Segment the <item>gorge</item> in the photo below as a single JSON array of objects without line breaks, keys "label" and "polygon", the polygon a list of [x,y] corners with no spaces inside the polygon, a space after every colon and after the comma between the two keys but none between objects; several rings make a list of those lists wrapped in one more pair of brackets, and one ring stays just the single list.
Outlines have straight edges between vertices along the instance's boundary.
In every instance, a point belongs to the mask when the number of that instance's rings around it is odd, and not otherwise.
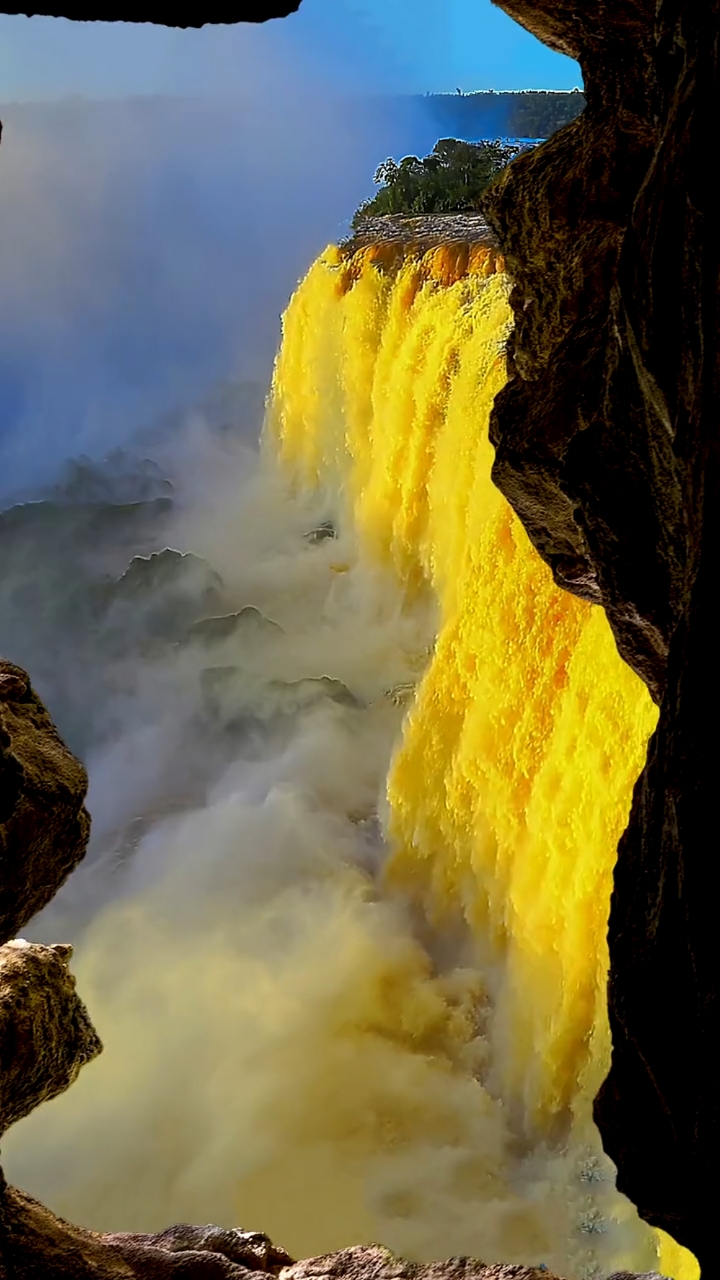
[{"label": "gorge", "polygon": [[[514,162],[484,203],[493,241],[332,251],[314,267],[289,308],[268,429],[302,483],[338,487],[363,545],[398,578],[413,607],[425,609],[429,581],[446,616],[390,775],[385,828],[396,847],[385,872],[398,893],[408,893],[410,850],[424,868],[420,905],[451,901],[493,944],[484,960],[496,988],[434,989],[440,1005],[456,1011],[444,1025],[451,1071],[468,1065],[467,1046],[485,1047],[469,1076],[495,1073],[491,1091],[505,1098],[521,1165],[539,1131],[558,1144],[598,1089],[595,1116],[606,1151],[618,1167],[618,1186],[651,1226],[670,1233],[712,1275],[711,1205],[716,1106],[711,1050],[716,1009],[711,920],[715,871],[704,850],[712,825],[713,756],[704,731],[715,705],[711,610],[716,557],[717,217],[702,135],[717,89],[717,7],[695,3],[597,5],[581,15],[573,4],[510,0],[503,6],[543,40],[579,59],[585,76],[586,112],[540,148]],[[3,777],[7,939],[49,898],[82,852],[82,775],[63,755],[19,668],[4,670]],[[75,1057],[8,1110],[11,1118],[65,1085],[97,1048],[73,997],[68,996]],[[603,925],[615,840],[620,839],[609,932],[611,1067],[603,1011]],[[583,811],[597,836],[583,867],[563,854],[562,843]],[[21,1262],[17,1244],[5,1266],[11,1276],[93,1274],[91,1260],[76,1272]],[[547,843],[521,863],[516,817],[520,811]],[[21,1218],[17,1193],[4,1192],[5,1235]],[[529,643],[538,600],[555,622]],[[497,983],[496,948],[501,947],[517,985]],[[553,879],[553,858],[578,877],[577,891]],[[526,1050],[486,1057],[494,1035]],[[22,706],[27,755],[13,737],[15,706]],[[348,571],[327,538],[327,569],[341,578]],[[65,984],[65,957],[55,952],[47,961],[56,983]],[[533,988],[532,1008],[513,1006],[512,991]],[[114,1238],[109,1249],[168,1248]],[[115,1274],[165,1274],[137,1270],[114,1254]],[[572,933],[579,923],[595,940],[589,953]],[[29,785],[44,757],[49,785]],[[688,1259],[660,1265],[680,1280]],[[649,734],[649,757],[630,798]],[[569,892],[579,914],[562,919]],[[287,334],[303,335],[298,360]],[[482,794],[483,821],[469,833]],[[330,319],[349,300],[340,328]]]}]

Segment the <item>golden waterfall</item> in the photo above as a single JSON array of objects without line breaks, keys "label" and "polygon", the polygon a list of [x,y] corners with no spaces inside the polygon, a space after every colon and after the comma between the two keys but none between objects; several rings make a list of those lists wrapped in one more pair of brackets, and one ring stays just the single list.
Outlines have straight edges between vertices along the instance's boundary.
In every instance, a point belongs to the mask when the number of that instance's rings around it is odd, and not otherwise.
[{"label": "golden waterfall", "polygon": [[[591,1118],[592,1099],[608,1067],[610,1046],[606,1009],[606,928],[615,852],[657,714],[645,687],[619,657],[604,612],[558,589],[510,507],[490,480],[489,409],[505,378],[503,348],[511,323],[504,263],[486,244],[461,244],[424,250],[388,244],[350,251],[329,248],[314,264],[286,310],[265,435],[295,487],[339,493],[345,519],[353,524],[363,559],[391,571],[407,604],[432,591],[441,617],[436,642],[406,716],[388,778],[386,891],[410,901],[435,937],[469,937],[483,988],[478,1006],[487,1052],[466,1066],[500,1104],[518,1153],[600,1149]],[[677,1280],[697,1276],[694,1259],[663,1236],[656,1266]]]}]

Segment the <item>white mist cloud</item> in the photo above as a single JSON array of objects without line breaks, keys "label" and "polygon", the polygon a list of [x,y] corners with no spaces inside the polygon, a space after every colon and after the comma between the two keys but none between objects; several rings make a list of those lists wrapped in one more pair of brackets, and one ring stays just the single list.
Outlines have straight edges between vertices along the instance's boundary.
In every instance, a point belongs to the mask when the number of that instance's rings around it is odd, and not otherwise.
[{"label": "white mist cloud", "polygon": [[82,451],[101,454],[158,414],[193,400],[224,376],[267,379],[279,335],[279,317],[296,282],[318,251],[342,234],[356,205],[371,191],[374,166],[388,151],[422,145],[429,127],[412,107],[334,97],[313,85],[303,65],[293,65],[289,57],[279,65],[258,62],[235,100],[159,99],[3,107],[4,133],[0,156],[0,286],[0,496],[47,477],[64,457]]},{"label": "white mist cloud", "polygon": [[[172,544],[206,554],[227,579],[230,607],[255,605],[284,628],[274,639],[230,637],[211,652],[186,647],[125,670],[125,694],[104,708],[114,733],[89,756],[95,844],[91,857],[28,931],[28,936],[76,943],[74,970],[106,1049],[69,1092],[16,1126],[4,1140],[5,1173],[64,1216],[99,1229],[151,1230],[175,1221],[210,1221],[265,1230],[297,1256],[376,1239],[416,1259],[458,1254],[539,1263],[579,1276],[574,1225],[585,1194],[575,1154],[518,1156],[502,1107],[480,1083],[487,1059],[485,983],[457,937],[447,964],[432,961],[403,902],[382,890],[384,782],[404,712],[384,692],[417,678],[435,630],[430,604],[404,609],[392,581],[359,560],[351,530],[313,546],[302,536],[322,518],[339,516],[331,495],[291,499],[276,474],[231,445],[215,446],[196,420],[180,456],[192,474],[176,476],[180,498]],[[356,701],[311,698],[280,719],[269,712],[277,682],[311,678],[342,680]],[[214,757],[201,723],[201,672],[208,664],[231,668],[217,715],[228,732]],[[119,863],[112,829],[144,817],[141,836]]]}]

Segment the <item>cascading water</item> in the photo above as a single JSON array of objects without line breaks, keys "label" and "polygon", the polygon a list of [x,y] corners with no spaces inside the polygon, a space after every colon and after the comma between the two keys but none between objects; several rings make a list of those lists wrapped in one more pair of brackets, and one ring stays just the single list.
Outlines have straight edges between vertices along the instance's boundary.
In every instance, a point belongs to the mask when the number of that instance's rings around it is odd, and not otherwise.
[{"label": "cascading water", "polygon": [[[417,900],[433,924],[460,915],[476,945],[488,997],[486,1052],[478,1076],[501,1103],[510,1128],[526,1151],[549,1143],[596,1150],[591,1102],[608,1068],[610,1047],[606,1008],[606,927],[615,851],[657,714],[644,684],[620,661],[604,611],[558,590],[507,502],[492,485],[488,420],[493,399],[505,379],[502,347],[511,323],[502,259],[483,244],[417,249],[380,244],[348,254],[329,249],[312,268],[287,309],[267,428],[284,464],[300,485],[339,485],[366,558],[391,566],[401,590],[410,595],[428,584],[440,603],[441,622],[435,650],[405,723],[388,779],[390,858],[386,881]],[[679,1277],[695,1274],[694,1260],[661,1236],[661,1263]],[[593,1207],[584,1226],[605,1226]]]},{"label": "cascading water", "polygon": [[[502,349],[511,323],[502,260],[484,243],[421,248],[392,243],[324,252],[301,283],[286,312],[265,425],[263,458],[237,481],[238,458],[222,455],[203,503],[173,529],[174,541],[210,561],[214,613],[171,642],[157,632],[128,658],[118,637],[121,605],[139,629],[137,598],[111,606],[108,713],[88,759],[96,840],[92,856],[33,927],[36,936],[75,942],[77,981],[106,1047],[70,1091],[19,1123],[3,1142],[6,1174],[66,1217],[100,1230],[155,1230],[181,1220],[264,1229],[297,1257],[372,1240],[417,1259],[467,1254],[490,1261],[541,1263],[572,1280],[656,1266],[677,1280],[696,1276],[693,1260],[645,1226],[615,1186],[591,1119],[591,1101],[608,1065],[605,932],[615,850],[657,713],[644,686],[619,658],[603,611],[558,590],[490,476],[489,411],[505,375]],[[110,837],[118,815],[143,820],[118,853]],[[102,589],[113,600],[129,576]]]}]

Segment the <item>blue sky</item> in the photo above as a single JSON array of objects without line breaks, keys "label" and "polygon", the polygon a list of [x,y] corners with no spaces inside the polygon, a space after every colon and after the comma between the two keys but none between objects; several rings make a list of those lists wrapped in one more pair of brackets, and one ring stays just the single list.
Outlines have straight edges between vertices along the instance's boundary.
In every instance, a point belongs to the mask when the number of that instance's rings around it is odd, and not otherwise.
[{"label": "blue sky", "polygon": [[254,378],[266,385],[279,337],[279,317],[297,281],[324,246],[347,232],[352,211],[372,192],[375,167],[389,155],[424,154],[437,141],[436,124],[422,104],[399,95],[490,88],[572,88],[581,81],[578,66],[542,46],[486,0],[304,0],[299,14],[269,23],[182,30],[139,24],[72,23],[61,19],[0,16],[0,117],[5,123],[0,158],[0,487],[26,484],[78,451],[100,452],[172,407],[191,403],[223,378]]},{"label": "blue sky", "polygon": [[531,88],[571,89],[582,82],[577,64],[545,48],[487,0],[304,0],[298,14],[256,27],[248,24],[188,30],[174,30],[139,24],[74,23],[61,19],[0,15],[0,101],[51,99],[73,93],[94,97],[157,93],[236,96],[258,73],[281,78],[283,67],[292,71],[299,63],[322,87],[417,93],[461,90]]}]

